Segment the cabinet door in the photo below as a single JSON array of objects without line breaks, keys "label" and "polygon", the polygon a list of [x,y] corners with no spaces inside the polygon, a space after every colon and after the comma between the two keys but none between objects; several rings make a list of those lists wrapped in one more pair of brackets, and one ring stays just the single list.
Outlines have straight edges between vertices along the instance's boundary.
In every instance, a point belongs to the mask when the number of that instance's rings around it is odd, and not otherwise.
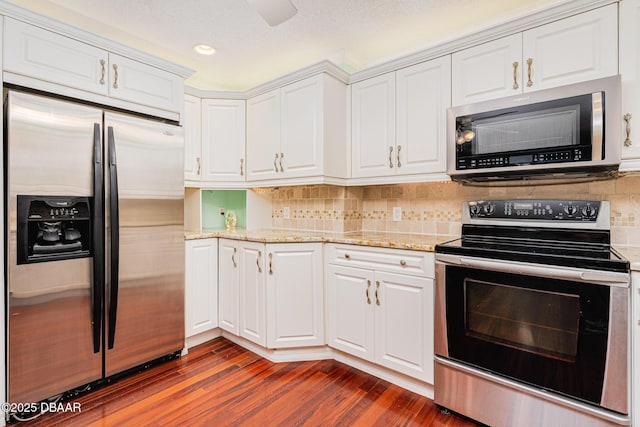
[{"label": "cabinet door", "polygon": [[174,112],[180,112],[183,101],[183,79],[179,76],[173,74],[128,58],[109,53],[109,96],[118,99]]},{"label": "cabinet door", "polygon": [[446,172],[446,110],[450,106],[451,96],[451,76],[450,55],[441,58],[412,66],[396,72],[397,97],[396,102],[397,135],[396,142],[396,170],[398,174],[412,174]]},{"label": "cabinet door", "polygon": [[184,94],[184,111],[182,123],[184,128],[185,148],[184,159],[185,163],[184,168],[185,180],[192,180],[196,181],[200,180],[201,175],[201,102],[200,98]]},{"label": "cabinet door", "polygon": [[[614,75],[618,72],[618,53],[617,3],[538,27],[523,33],[523,60],[527,69],[524,72],[524,91],[539,90]],[[529,84],[528,67],[525,62],[531,59],[531,84]]]},{"label": "cabinet door", "polygon": [[185,337],[189,337],[214,328],[218,327],[218,244],[217,239],[199,239],[186,241],[185,254],[185,316],[186,324]]},{"label": "cabinet door", "polygon": [[281,153],[280,146],[280,98],[279,91],[275,90],[247,100],[247,177],[248,181],[278,178],[283,174],[284,164],[279,162]]},{"label": "cabinet door", "polygon": [[323,171],[323,133],[324,129],[323,118],[323,83],[324,75],[321,74],[284,87],[280,90],[282,123],[281,132],[281,152],[284,169],[283,177],[287,178],[322,175]]},{"label": "cabinet door", "polygon": [[374,177],[394,175],[396,162],[395,145],[395,73],[387,74],[352,84],[352,177]]},{"label": "cabinet door", "polygon": [[640,272],[632,272],[631,287],[632,296],[631,300],[632,308],[632,319],[631,323],[632,327],[632,362],[631,371],[633,374],[631,381],[633,386],[631,411],[636,414],[640,413],[640,357],[638,356],[640,353]]},{"label": "cabinet door", "polygon": [[640,159],[640,134],[639,130],[640,116],[640,0],[626,0],[620,3],[620,73],[622,77],[623,114],[630,114],[629,130],[636,130],[630,134],[626,143],[623,142],[627,139],[626,124],[621,117],[621,123],[623,127],[623,141],[619,142],[623,144],[622,155],[624,159]]},{"label": "cabinet door", "polygon": [[245,100],[226,100],[204,99],[202,103],[202,181],[235,181],[244,182],[245,176]]},{"label": "cabinet door", "polygon": [[102,95],[108,95],[108,52],[86,44],[19,21],[5,17],[3,53],[3,68],[7,71],[32,77],[45,81],[70,87]]},{"label": "cabinet door", "polygon": [[370,361],[374,362],[374,290],[373,286],[375,280],[373,271],[332,265],[328,265],[326,271],[326,286],[327,340],[329,346]]},{"label": "cabinet door", "polygon": [[276,348],[302,347],[324,345],[325,341],[324,337],[322,247],[322,243],[294,243],[290,244],[270,244],[266,246],[267,256],[266,262],[267,266],[267,348]]},{"label": "cabinet door", "polygon": [[239,327],[241,336],[262,346],[266,346],[265,299],[265,282],[264,259],[265,245],[261,243],[241,242],[239,246],[239,312],[240,318]]},{"label": "cabinet door", "polygon": [[376,272],[374,297],[376,306],[375,321],[375,360],[379,364],[433,384],[433,363],[434,351],[433,346],[434,326],[433,313],[434,307],[433,294],[434,290],[432,279],[380,272]]},{"label": "cabinet door", "polygon": [[452,55],[452,105],[461,105],[503,97],[521,93],[522,87],[521,79],[524,67],[522,63],[522,34],[516,34],[511,36],[503,38],[457,52]]},{"label": "cabinet door", "polygon": [[220,239],[219,244],[219,324],[220,328],[239,336],[239,295],[238,291],[239,283],[239,275],[238,262],[239,258],[237,242],[232,240]]}]

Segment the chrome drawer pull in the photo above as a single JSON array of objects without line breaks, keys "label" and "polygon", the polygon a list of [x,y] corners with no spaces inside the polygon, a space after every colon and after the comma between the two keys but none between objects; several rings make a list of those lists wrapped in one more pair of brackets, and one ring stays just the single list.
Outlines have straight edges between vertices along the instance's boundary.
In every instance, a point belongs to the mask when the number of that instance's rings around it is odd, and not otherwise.
[{"label": "chrome drawer pull", "polygon": [[106,84],[105,83],[105,60],[103,59],[100,60],[101,70],[101,77],[99,83],[102,85]]},{"label": "chrome drawer pull", "polygon": [[371,301],[369,295],[369,289],[371,285],[371,281],[369,280],[367,280],[367,287],[365,292],[367,304],[371,305]]},{"label": "chrome drawer pull", "polygon": [[261,256],[261,251],[258,251],[258,258],[257,256],[256,262],[259,274],[260,273],[262,273],[262,270],[260,262]]},{"label": "chrome drawer pull", "polygon": [[630,122],[632,117],[633,116],[629,113],[628,113],[624,115],[624,119],[626,123],[626,138],[624,142],[624,147],[628,147],[632,145],[632,142],[630,138],[631,130]]}]

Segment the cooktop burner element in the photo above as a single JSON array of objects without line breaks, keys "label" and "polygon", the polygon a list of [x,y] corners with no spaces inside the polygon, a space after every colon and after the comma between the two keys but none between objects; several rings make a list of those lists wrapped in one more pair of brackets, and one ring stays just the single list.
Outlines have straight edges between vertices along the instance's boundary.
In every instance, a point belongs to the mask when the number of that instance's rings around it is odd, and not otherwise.
[{"label": "cooktop burner element", "polygon": [[629,272],[629,263],[610,246],[610,207],[608,202],[560,200],[493,200],[491,201],[471,201],[464,204],[463,211],[463,219],[462,238],[436,245],[436,252],[441,253],[573,267],[625,272]]}]

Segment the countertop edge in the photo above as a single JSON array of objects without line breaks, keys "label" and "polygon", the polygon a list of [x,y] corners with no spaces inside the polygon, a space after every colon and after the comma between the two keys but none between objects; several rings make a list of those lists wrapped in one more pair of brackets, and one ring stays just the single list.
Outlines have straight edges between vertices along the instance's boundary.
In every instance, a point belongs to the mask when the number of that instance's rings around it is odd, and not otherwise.
[{"label": "countertop edge", "polygon": [[398,234],[374,232],[369,233],[360,232],[355,235],[344,234],[304,232],[283,230],[260,230],[252,231],[238,230],[234,231],[220,230],[205,230],[201,232],[185,232],[185,241],[212,238],[218,238],[265,243],[324,243],[343,244],[405,250],[412,250],[426,252],[433,252],[437,243],[451,240],[453,236],[418,235],[412,234]]}]

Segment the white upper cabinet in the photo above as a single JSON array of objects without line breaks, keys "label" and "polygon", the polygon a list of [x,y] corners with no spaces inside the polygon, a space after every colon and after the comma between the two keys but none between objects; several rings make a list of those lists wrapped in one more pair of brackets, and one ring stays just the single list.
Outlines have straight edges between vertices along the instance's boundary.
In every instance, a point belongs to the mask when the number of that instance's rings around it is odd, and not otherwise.
[{"label": "white upper cabinet", "polygon": [[[620,72],[622,76],[623,116],[620,120],[621,126],[623,127],[622,150],[623,159],[640,159],[640,133],[638,125],[640,121],[640,0],[626,0],[620,3]],[[635,160],[633,167],[624,167],[624,169],[640,169],[640,160]],[[621,170],[625,165],[624,161]]]},{"label": "white upper cabinet", "polygon": [[183,101],[183,78],[159,69],[125,57],[109,53],[109,97],[171,111],[180,111],[180,105]]},{"label": "white upper cabinet", "polygon": [[244,186],[246,174],[245,151],[245,100],[215,99],[202,99],[189,95],[184,95],[184,104],[183,125],[185,129],[185,179],[189,186],[207,186],[220,185],[225,186],[230,183],[235,183]]},{"label": "white upper cabinet", "polygon": [[273,183],[292,183],[299,184],[324,182],[325,177],[347,178],[346,151],[346,86],[327,74],[319,74],[247,100],[247,180],[252,182]]},{"label": "white upper cabinet", "polygon": [[451,102],[451,78],[450,55],[396,71],[396,172],[402,175],[446,172],[446,111]]},{"label": "white upper cabinet", "polygon": [[[122,101],[148,107],[154,110],[131,108],[146,113],[155,113],[155,108],[175,114],[169,115],[160,113],[156,114],[177,120],[182,109],[183,95],[183,80],[180,76],[140,62],[107,51],[62,35],[7,17],[5,21],[3,44],[4,71],[14,74],[18,79],[22,76],[38,80],[47,84],[36,88],[80,98],[82,92],[109,97],[104,99],[88,96],[88,100],[101,102],[119,107],[129,107],[116,101]],[[33,81],[26,83],[18,81],[18,83],[32,85]],[[11,81],[15,78],[10,76]]]},{"label": "white upper cabinet", "polygon": [[482,101],[525,92],[549,88],[614,75],[618,73],[618,47],[617,4],[612,4],[607,6],[534,28],[525,32],[500,39],[454,53],[452,57],[452,104],[459,105]]},{"label": "white upper cabinet", "polygon": [[202,104],[202,172],[201,177],[203,181],[226,182],[244,182],[246,170],[245,159],[245,100],[229,100],[203,99]]},{"label": "white upper cabinet", "polygon": [[280,158],[280,90],[275,90],[247,100],[247,150],[248,154],[247,163],[247,177],[248,181],[278,178],[284,169],[278,162]]},{"label": "white upper cabinet", "polygon": [[457,105],[476,102],[508,96],[521,92],[522,88],[521,78],[522,74],[522,37],[520,33],[457,52],[452,55],[452,104]]},{"label": "white upper cabinet", "polygon": [[201,145],[201,100],[197,97],[185,94],[184,97],[184,103],[183,118],[182,122],[184,130],[185,145],[184,160],[184,178],[187,182],[188,180],[199,181],[201,178],[201,168],[202,164]]},{"label": "white upper cabinet", "polygon": [[390,73],[352,84],[352,177],[386,176],[395,174],[395,90],[395,73]]},{"label": "white upper cabinet", "polygon": [[102,95],[108,95],[108,52],[95,47],[7,17],[4,26],[3,63],[4,70],[37,78],[48,82],[76,88]]},{"label": "white upper cabinet", "polygon": [[450,105],[451,68],[449,55],[353,84],[352,89],[352,178],[359,178],[438,173],[444,173],[446,169],[445,143],[446,133],[446,110]]}]

